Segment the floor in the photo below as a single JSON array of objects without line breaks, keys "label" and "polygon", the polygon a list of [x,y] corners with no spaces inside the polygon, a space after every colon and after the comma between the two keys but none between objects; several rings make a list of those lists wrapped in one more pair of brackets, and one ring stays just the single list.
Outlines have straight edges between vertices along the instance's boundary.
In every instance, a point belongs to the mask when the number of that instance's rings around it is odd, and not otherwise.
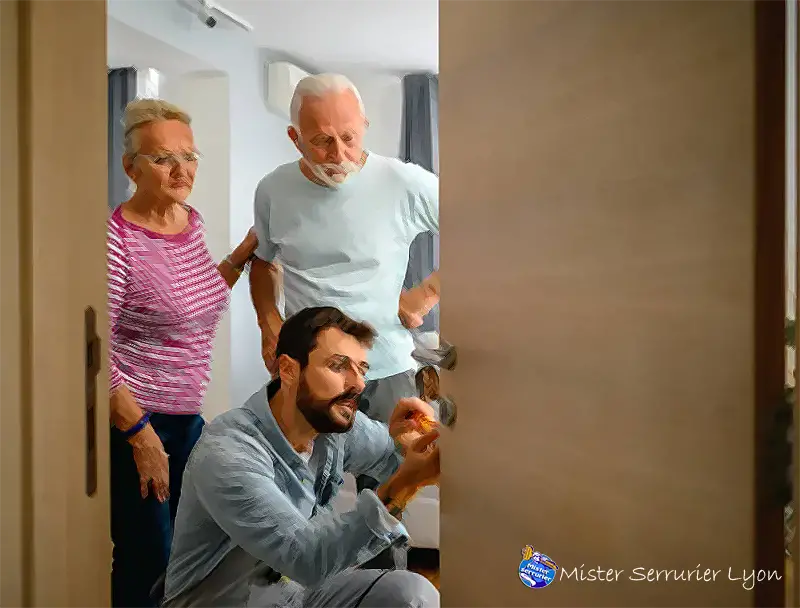
[{"label": "floor", "polygon": [[433,583],[436,588],[440,589],[439,551],[435,549],[425,549],[413,548],[409,551],[408,558],[408,569],[424,576]]}]

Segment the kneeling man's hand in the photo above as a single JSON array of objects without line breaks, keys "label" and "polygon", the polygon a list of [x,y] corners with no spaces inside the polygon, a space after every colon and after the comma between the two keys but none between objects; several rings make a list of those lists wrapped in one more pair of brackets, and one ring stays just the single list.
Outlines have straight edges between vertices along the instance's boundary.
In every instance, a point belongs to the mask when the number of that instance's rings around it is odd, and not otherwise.
[{"label": "kneeling man's hand", "polygon": [[401,519],[406,506],[421,488],[430,485],[438,484],[440,472],[440,463],[439,448],[436,442],[439,436],[439,430],[435,429],[417,438],[409,447],[404,460],[395,473],[388,481],[378,488],[377,495],[392,516]]},{"label": "kneeling man's hand", "polygon": [[413,444],[423,435],[424,431],[420,423],[420,418],[435,421],[435,412],[432,406],[418,398],[414,397],[399,400],[391,416],[389,423],[389,433],[401,449],[404,456]]},{"label": "kneeling man's hand", "polygon": [[439,448],[435,441],[439,438],[439,430],[435,429],[418,437],[409,448],[403,462],[397,470],[397,476],[408,486],[415,489],[439,483],[440,465]]}]

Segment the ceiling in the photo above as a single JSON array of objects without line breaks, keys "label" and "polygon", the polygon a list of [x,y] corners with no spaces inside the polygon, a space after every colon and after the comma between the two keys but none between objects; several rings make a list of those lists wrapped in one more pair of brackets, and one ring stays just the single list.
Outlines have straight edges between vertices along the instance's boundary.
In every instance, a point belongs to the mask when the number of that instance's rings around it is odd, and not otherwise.
[{"label": "ceiling", "polygon": [[257,46],[283,53],[321,69],[332,69],[337,66],[355,64],[387,70],[408,71],[421,70],[438,72],[438,0],[218,0],[219,5],[249,21],[254,27],[252,35]]},{"label": "ceiling", "polygon": [[190,72],[211,70],[212,66],[195,57],[123,23],[108,16],[107,23],[107,64],[109,68],[134,66],[141,69],[148,68],[153,68],[163,73],[167,76]]}]

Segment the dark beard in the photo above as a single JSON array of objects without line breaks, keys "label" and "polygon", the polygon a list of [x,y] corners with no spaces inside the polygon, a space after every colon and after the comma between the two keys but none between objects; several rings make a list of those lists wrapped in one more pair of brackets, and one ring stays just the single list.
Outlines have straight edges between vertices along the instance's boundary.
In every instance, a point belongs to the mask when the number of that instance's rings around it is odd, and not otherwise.
[{"label": "dark beard", "polygon": [[304,373],[300,379],[296,401],[298,409],[313,429],[318,433],[322,434],[341,433],[349,431],[353,426],[355,419],[355,410],[349,421],[343,424],[333,418],[331,411],[332,407],[340,402],[351,401],[357,404],[361,393],[351,389],[330,400],[320,400],[311,395]]}]

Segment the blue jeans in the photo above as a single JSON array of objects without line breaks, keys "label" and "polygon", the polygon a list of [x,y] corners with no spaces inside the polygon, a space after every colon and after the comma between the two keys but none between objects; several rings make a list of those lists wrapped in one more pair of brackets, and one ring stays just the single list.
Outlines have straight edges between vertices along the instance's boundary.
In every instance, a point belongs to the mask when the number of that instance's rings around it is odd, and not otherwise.
[{"label": "blue jeans", "polygon": [[111,533],[113,544],[112,583],[112,607],[151,607],[157,605],[150,597],[150,590],[167,567],[172,539],[173,525],[181,492],[182,476],[190,453],[200,436],[205,421],[200,415],[179,415],[153,414],[150,423],[162,442],[169,457],[170,499],[162,504],[150,494],[146,499],[141,499],[139,478],[131,447],[120,431],[112,427],[110,437],[111,515]]}]

